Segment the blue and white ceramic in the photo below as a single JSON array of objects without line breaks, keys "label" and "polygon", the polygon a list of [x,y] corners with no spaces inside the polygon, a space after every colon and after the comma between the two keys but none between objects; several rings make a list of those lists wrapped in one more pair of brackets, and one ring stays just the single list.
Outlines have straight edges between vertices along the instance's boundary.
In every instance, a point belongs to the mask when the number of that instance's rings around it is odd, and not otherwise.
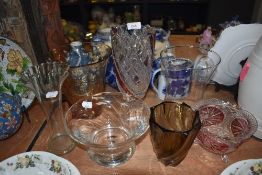
[{"label": "blue and white ceramic", "polygon": [[75,41],[70,43],[71,48],[69,53],[68,56],[67,60],[70,66],[71,67],[75,67],[82,66],[86,65],[91,61],[88,53],[86,52],[85,51],[84,46],[83,48],[82,42],[78,41]]},{"label": "blue and white ceramic", "polygon": [[15,133],[19,128],[22,122],[21,109],[21,99],[19,95],[13,96],[5,93],[1,93],[0,96],[0,140],[5,139],[9,137]]},{"label": "blue and white ceramic", "polygon": [[[189,92],[191,86],[191,82],[193,70],[193,63],[191,60],[180,58],[176,58],[172,56],[168,57],[166,57],[162,58],[162,66],[153,72],[151,83],[153,90],[155,90],[161,100],[165,100],[164,99],[166,95],[170,96],[175,99],[181,98],[187,96]],[[158,83],[157,88],[154,84],[154,81],[156,76],[159,72],[160,74],[158,78]]]},{"label": "blue and white ceramic", "polygon": [[161,67],[161,58],[160,57],[158,58],[153,60],[152,67],[152,74],[150,83],[150,87],[152,88],[154,83],[155,83],[155,78],[153,81],[153,75],[155,71]]},{"label": "blue and white ceramic", "polygon": [[167,40],[170,35],[170,31],[168,32],[161,28],[157,28],[156,31],[156,36],[155,34],[156,40],[160,41],[164,41]]},{"label": "blue and white ceramic", "polygon": [[116,76],[114,71],[115,67],[114,69],[113,57],[111,54],[108,60],[106,71],[106,84],[107,84],[115,89],[119,89],[118,88],[116,80]]}]

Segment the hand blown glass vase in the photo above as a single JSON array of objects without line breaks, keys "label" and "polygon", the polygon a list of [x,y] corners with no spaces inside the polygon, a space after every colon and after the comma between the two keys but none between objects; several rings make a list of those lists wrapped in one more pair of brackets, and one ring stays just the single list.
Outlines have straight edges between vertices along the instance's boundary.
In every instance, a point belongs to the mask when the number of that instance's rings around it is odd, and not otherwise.
[{"label": "hand blown glass vase", "polygon": [[23,73],[22,79],[26,84],[26,86],[32,90],[35,94],[47,118],[47,125],[50,132],[48,144],[48,151],[60,155],[64,154],[70,151],[74,148],[74,143],[72,139],[66,134],[64,126],[64,118],[63,114],[62,101],[61,88],[63,83],[65,79],[68,75],[68,69],[69,69],[68,65],[64,63],[52,62],[42,63],[42,64],[30,67],[27,71]]}]

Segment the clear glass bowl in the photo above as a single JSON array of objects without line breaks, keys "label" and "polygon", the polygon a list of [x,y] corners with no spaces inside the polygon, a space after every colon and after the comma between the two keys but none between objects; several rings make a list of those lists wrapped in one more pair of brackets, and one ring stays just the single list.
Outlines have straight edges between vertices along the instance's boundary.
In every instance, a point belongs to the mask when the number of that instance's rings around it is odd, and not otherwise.
[{"label": "clear glass bowl", "polygon": [[247,111],[238,108],[227,102],[221,100],[215,99],[210,99],[208,100],[203,100],[198,103],[194,108],[199,109],[200,118],[202,126],[197,136],[196,141],[204,148],[211,152],[221,155],[223,160],[227,162],[227,154],[236,150],[239,145],[244,141],[249,138],[253,135],[257,128],[257,122],[255,118],[252,114]]},{"label": "clear glass bowl", "polygon": [[135,141],[145,134],[149,127],[150,108],[141,100],[123,93],[117,92],[104,92],[92,96],[88,96],[81,100],[80,100],[70,107],[65,116],[66,128],[69,134],[82,148],[86,149],[90,158],[99,164],[104,166],[113,167],[125,162],[131,158],[135,150]]}]

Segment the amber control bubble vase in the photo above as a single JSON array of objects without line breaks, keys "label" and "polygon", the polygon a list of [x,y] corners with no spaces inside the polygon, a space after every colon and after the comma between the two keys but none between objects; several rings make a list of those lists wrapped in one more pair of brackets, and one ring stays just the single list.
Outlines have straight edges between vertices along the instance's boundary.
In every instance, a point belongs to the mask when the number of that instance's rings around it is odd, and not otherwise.
[{"label": "amber control bubble vase", "polygon": [[160,161],[165,165],[176,166],[182,162],[186,156],[192,145],[201,127],[201,124],[199,116],[199,112],[192,109],[191,107],[184,103],[180,103],[168,101],[165,101],[151,108],[150,127],[151,135],[151,140],[154,150],[159,161]]},{"label": "amber control bubble vase", "polygon": [[54,62],[41,63],[43,64],[30,67],[27,71],[23,73],[22,79],[26,84],[26,86],[32,90],[36,95],[41,107],[45,114],[47,118],[47,126],[50,132],[48,143],[48,151],[58,155],[62,155],[68,153],[73,149],[75,145],[72,139],[66,134],[64,126],[64,118],[63,114],[62,101],[61,88],[64,81],[68,75],[68,69],[69,69],[68,65],[64,63]]}]

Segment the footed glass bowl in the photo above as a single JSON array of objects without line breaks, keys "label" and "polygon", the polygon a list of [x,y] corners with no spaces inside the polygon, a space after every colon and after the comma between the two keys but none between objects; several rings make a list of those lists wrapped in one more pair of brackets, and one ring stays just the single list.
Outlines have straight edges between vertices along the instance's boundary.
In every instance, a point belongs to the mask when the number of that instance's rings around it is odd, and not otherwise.
[{"label": "footed glass bowl", "polygon": [[202,123],[202,126],[197,136],[196,140],[202,147],[211,152],[221,155],[222,158],[226,163],[228,160],[227,154],[232,152],[236,150],[241,143],[248,139],[253,135],[257,128],[257,122],[255,118],[252,114],[247,111],[237,108],[228,102],[223,101],[218,99],[209,99],[200,101],[195,107],[199,110],[200,119]]},{"label": "footed glass bowl", "polygon": [[140,100],[126,94],[118,92],[104,92],[92,96],[88,96],[72,105],[66,113],[65,118],[66,124],[66,128],[69,134],[82,148],[86,149],[90,158],[97,163],[104,166],[113,167],[125,162],[131,158],[135,150],[135,141],[145,134],[149,127],[150,108]]}]

